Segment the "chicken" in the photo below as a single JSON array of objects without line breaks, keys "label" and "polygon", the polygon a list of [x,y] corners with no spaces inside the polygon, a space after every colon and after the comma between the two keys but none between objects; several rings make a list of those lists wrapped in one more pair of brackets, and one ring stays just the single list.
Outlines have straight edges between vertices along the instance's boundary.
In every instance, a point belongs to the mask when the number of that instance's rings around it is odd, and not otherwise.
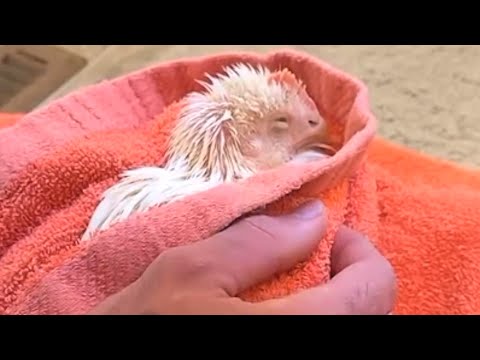
[{"label": "chicken", "polygon": [[206,75],[209,82],[199,81],[205,91],[189,93],[186,98],[186,104],[180,113],[172,133],[167,155],[167,161],[164,167],[141,167],[124,172],[119,182],[105,192],[81,240],[89,240],[96,232],[104,230],[136,213],[145,211],[154,206],[160,206],[198,192],[205,191],[222,183],[241,180],[265,170],[284,165],[289,162],[302,162],[315,160],[331,154],[334,150],[328,145],[327,126],[302,82],[286,69],[273,72],[264,67],[240,63],[227,67],[216,76]]}]

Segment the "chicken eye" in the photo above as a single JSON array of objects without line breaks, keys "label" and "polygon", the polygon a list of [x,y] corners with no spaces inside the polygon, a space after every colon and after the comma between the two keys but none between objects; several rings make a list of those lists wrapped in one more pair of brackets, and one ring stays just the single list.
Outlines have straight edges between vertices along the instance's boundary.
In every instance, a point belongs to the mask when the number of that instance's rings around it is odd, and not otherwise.
[{"label": "chicken eye", "polygon": [[314,120],[309,120],[308,122],[311,127],[314,127],[318,125],[318,122]]},{"label": "chicken eye", "polygon": [[288,121],[289,120],[285,117],[278,117],[274,119],[274,129],[277,131],[282,131],[287,130],[289,126]]}]

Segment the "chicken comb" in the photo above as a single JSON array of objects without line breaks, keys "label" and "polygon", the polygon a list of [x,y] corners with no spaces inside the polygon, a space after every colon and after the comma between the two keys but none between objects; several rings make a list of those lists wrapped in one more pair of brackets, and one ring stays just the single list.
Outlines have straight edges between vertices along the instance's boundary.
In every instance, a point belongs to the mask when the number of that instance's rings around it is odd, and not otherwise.
[{"label": "chicken comb", "polygon": [[272,81],[276,81],[282,84],[287,85],[293,88],[303,89],[306,87],[305,86],[302,81],[295,76],[295,74],[288,69],[283,69],[274,72],[270,74],[270,80]]}]

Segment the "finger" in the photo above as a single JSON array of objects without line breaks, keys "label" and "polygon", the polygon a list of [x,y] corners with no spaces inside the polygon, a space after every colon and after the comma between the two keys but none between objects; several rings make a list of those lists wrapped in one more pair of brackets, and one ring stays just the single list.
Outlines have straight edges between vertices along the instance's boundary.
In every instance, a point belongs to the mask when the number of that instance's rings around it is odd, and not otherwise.
[{"label": "finger", "polygon": [[331,288],[336,294],[343,310],[348,314],[386,314],[393,310],[396,296],[396,279],[394,270],[389,262],[377,249],[367,237],[358,232],[343,226],[337,232],[332,250],[332,280],[327,284],[327,288]]},{"label": "finger", "polygon": [[395,291],[394,278],[390,269],[384,261],[373,259],[353,265],[342,272],[333,280],[325,285],[306,290],[300,293],[281,299],[268,301],[258,305],[255,309],[255,313],[278,314],[343,315],[385,315],[393,310],[395,299]]},{"label": "finger", "polygon": [[345,226],[341,226],[337,232],[333,244],[331,258],[332,276],[334,276],[349,266],[374,256],[381,256],[379,252],[369,240],[368,238],[357,232]]},{"label": "finger", "polygon": [[220,290],[224,295],[235,296],[250,287],[268,279],[278,273],[289,269],[309,256],[325,233],[326,221],[323,205],[317,201],[302,207],[292,214],[276,217],[272,217],[263,215],[246,218],[210,238],[187,247],[177,249],[177,256],[182,265],[179,271],[168,270],[175,275],[175,282],[181,282],[190,288]]},{"label": "finger", "polygon": [[283,299],[266,302],[257,307],[256,311],[297,314],[387,314],[393,310],[396,294],[396,281],[393,269],[389,262],[385,259],[365,237],[347,228],[342,228],[337,235],[332,253],[332,264],[335,268],[335,276],[327,284],[298,293]]}]

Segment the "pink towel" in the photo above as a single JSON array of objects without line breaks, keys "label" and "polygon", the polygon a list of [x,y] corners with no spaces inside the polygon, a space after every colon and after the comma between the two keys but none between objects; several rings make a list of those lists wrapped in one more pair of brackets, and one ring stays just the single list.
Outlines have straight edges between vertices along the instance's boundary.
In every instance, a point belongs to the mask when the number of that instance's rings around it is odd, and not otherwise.
[{"label": "pink towel", "polygon": [[[399,276],[400,296],[395,312],[400,313],[468,313],[480,310],[479,292],[478,245],[474,240],[479,225],[480,177],[477,172],[465,170],[374,140],[376,122],[370,111],[367,90],[363,83],[321,61],[306,54],[286,50],[263,55],[244,53],[230,53],[168,62],[110,81],[85,88],[23,117],[18,123],[0,132],[0,292],[0,309],[3,314],[80,314],[89,310],[107,296],[121,289],[139,276],[152,260],[167,248],[202,240],[244,214],[265,204],[272,213],[283,212],[311,198],[321,198],[328,207],[329,231],[309,260],[294,269],[248,291],[242,297],[252,302],[284,295],[325,282],[329,276],[329,253],[336,228],[343,222],[365,233],[392,262]],[[304,81],[311,96],[328,122],[330,131],[344,146],[334,157],[308,165],[290,165],[255,176],[242,183],[225,185],[131,218],[100,234],[91,244],[79,245],[78,240],[83,232],[103,190],[115,182],[122,170],[139,165],[162,165],[169,134],[183,97],[187,92],[199,89],[196,80],[204,78],[205,72],[214,73],[222,70],[223,66],[240,61],[263,64],[271,68],[287,67]],[[405,171],[416,168],[417,183],[405,178]],[[439,186],[441,182],[451,185],[447,191]]]}]

